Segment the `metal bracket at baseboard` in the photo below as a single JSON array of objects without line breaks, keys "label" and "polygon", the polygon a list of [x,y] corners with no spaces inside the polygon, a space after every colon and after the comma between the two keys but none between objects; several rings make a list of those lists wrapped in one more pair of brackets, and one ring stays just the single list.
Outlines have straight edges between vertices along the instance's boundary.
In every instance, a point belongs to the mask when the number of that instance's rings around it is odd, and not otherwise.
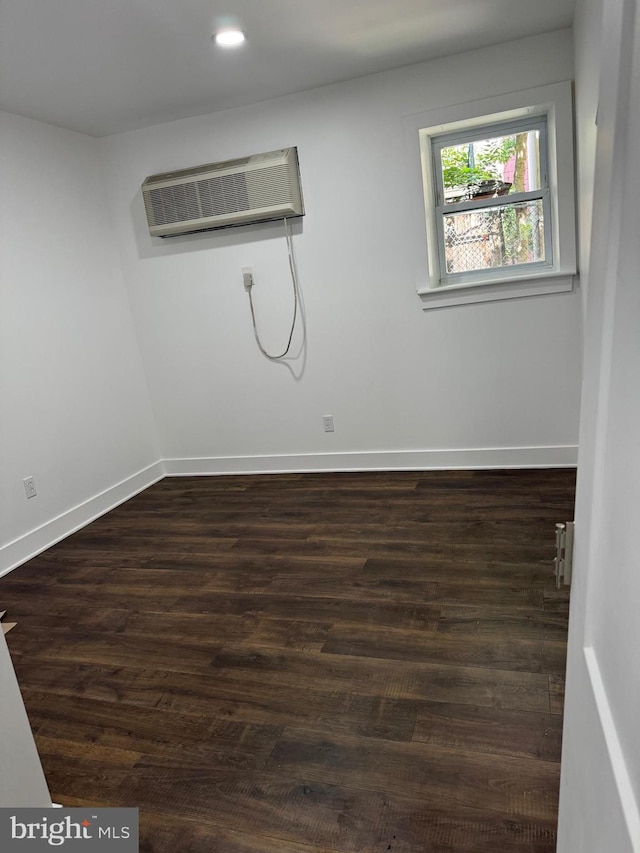
[{"label": "metal bracket at baseboard", "polygon": [[556,556],[554,559],[554,573],[556,580],[556,586],[559,590],[563,585],[570,585],[572,574],[573,548],[574,536],[574,522],[556,523]]}]

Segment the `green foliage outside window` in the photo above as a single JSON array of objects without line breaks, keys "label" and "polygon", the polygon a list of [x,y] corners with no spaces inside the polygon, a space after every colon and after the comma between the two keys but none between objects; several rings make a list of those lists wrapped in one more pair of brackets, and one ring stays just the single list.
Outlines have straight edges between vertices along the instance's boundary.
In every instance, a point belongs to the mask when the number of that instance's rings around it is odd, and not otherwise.
[{"label": "green foliage outside window", "polygon": [[515,153],[517,136],[512,136],[484,140],[480,143],[475,143],[447,147],[442,149],[441,155],[444,188],[463,187],[486,180],[502,180],[503,167]]},{"label": "green foliage outside window", "polygon": [[[449,247],[458,244],[469,252],[478,251],[480,244],[473,234],[482,233],[485,247],[493,246],[491,259],[487,256],[481,264],[491,266],[531,262],[544,257],[544,246],[540,228],[542,220],[535,205],[518,204],[513,207],[504,206],[486,213],[480,210],[465,217],[451,217],[447,237]],[[441,148],[441,162],[444,188],[459,191],[458,196],[473,197],[472,189],[484,181],[503,182],[504,166],[511,158],[515,158],[514,172],[511,184],[511,192],[523,192],[525,188],[525,173],[527,166],[527,132]],[[453,271],[460,258],[453,259],[454,248],[449,248],[451,256],[447,263],[449,271]]]}]

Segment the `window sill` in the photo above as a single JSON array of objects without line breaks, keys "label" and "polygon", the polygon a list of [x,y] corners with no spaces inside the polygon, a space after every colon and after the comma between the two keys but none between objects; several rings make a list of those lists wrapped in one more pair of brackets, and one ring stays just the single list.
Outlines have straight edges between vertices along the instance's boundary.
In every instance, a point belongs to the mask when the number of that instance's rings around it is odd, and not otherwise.
[{"label": "window sill", "polygon": [[498,280],[480,283],[476,282],[423,289],[417,291],[422,303],[423,310],[456,306],[460,305],[552,294],[572,291],[579,277],[574,273],[560,273],[556,272],[506,280]]}]

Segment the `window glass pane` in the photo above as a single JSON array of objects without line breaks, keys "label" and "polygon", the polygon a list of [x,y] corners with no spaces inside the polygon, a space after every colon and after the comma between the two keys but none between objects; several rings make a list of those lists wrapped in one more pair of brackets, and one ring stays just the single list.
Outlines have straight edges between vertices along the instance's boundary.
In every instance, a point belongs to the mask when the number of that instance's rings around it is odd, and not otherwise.
[{"label": "window glass pane", "polygon": [[480,139],[462,144],[448,146],[441,148],[440,159],[445,199],[445,204],[471,199],[490,198],[499,195],[541,189],[540,164],[540,130],[533,129],[519,133],[491,138]]},{"label": "window glass pane", "polygon": [[484,208],[476,210],[447,214],[443,216],[446,273],[450,274],[498,268],[505,266],[545,261],[543,205],[541,200],[530,201]]}]

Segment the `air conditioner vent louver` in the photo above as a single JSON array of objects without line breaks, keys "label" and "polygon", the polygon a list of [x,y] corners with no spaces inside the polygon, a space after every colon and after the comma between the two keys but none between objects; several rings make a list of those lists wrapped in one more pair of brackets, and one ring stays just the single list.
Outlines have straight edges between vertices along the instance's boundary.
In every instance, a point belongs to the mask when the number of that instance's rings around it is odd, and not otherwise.
[{"label": "air conditioner vent louver", "polygon": [[297,153],[295,147],[251,157],[156,175],[147,178],[142,187],[150,233],[155,236],[166,236],[286,217],[304,215],[299,179]]},{"label": "air conditioner vent louver", "polygon": [[200,181],[196,184],[199,195],[203,216],[211,216],[223,213],[235,213],[249,209],[249,203],[246,176],[241,174],[233,174]]},{"label": "air conditioner vent louver", "polygon": [[154,225],[163,225],[174,222],[195,219],[199,217],[199,208],[196,188],[195,184],[185,184],[172,187],[159,188],[150,192],[150,201],[152,206]]}]

